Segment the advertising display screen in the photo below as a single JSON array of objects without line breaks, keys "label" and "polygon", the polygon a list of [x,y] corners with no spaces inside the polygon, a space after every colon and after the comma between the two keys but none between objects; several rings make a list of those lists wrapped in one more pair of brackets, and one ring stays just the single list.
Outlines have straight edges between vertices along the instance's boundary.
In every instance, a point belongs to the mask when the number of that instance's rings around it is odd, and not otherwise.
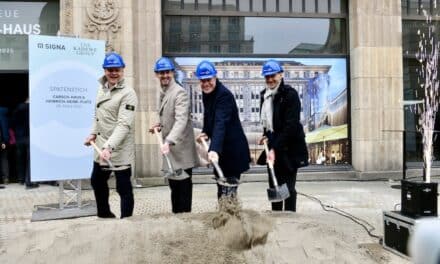
[{"label": "advertising display screen", "polygon": [[[284,69],[284,82],[290,85],[298,92],[302,104],[301,123],[303,124],[309,151],[310,164],[341,164],[348,163],[350,158],[349,148],[348,127],[347,74],[346,58],[274,58],[279,61]],[[262,150],[262,146],[257,145],[257,140],[262,134],[262,127],[260,123],[260,92],[265,89],[265,81],[261,74],[261,67],[267,59],[251,58],[212,58],[178,57],[173,59],[177,67],[176,74],[176,80],[181,83],[190,96],[193,125],[197,129],[201,129],[203,125],[203,112],[202,93],[199,86],[199,82],[194,73],[196,65],[202,60],[206,59],[214,63],[218,73],[217,77],[234,94],[238,108],[241,121],[250,145],[252,161],[254,164]]]}]

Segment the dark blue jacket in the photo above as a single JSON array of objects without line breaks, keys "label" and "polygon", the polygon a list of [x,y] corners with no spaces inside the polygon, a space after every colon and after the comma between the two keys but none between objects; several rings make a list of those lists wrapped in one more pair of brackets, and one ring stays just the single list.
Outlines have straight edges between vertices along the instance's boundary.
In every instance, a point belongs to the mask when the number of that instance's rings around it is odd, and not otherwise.
[{"label": "dark blue jacket", "polygon": [[8,144],[9,140],[9,133],[8,114],[8,108],[0,106],[0,143],[3,143]]},{"label": "dark blue jacket", "polygon": [[[275,163],[282,163],[282,166],[291,171],[297,168],[307,166],[308,164],[308,152],[305,140],[305,136],[302,124],[300,122],[301,103],[297,91],[288,85],[285,84],[283,79],[273,100],[273,133],[269,133],[265,130],[263,134],[269,138],[269,148],[274,149],[276,158]],[[264,151],[256,163],[263,165],[266,163],[266,156]],[[263,90],[260,95],[261,100],[260,109],[264,101],[264,96],[265,90]]]},{"label": "dark blue jacket", "polygon": [[217,80],[216,86],[213,92],[209,94],[203,94],[204,114],[204,124],[202,132],[206,133],[211,140],[210,150],[217,152],[219,155],[219,164],[226,176],[231,175],[235,176],[249,169],[250,157],[249,145],[240,122],[237,106],[233,95],[221,82]]}]

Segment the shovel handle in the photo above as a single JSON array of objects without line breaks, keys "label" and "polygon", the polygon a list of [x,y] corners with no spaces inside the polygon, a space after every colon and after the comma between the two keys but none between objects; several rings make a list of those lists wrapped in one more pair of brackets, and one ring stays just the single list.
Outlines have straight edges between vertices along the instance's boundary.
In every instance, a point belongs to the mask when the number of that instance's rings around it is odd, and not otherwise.
[{"label": "shovel handle", "polygon": [[[94,141],[90,141],[91,146],[92,145],[99,155],[103,154],[102,153],[101,149],[99,149],[99,148]],[[110,160],[106,159],[105,160],[111,168],[112,166],[113,168],[113,165]]]},{"label": "shovel handle", "polygon": [[163,145],[163,140],[161,134],[161,133],[158,129],[158,127],[154,127],[154,133],[156,136],[160,146],[161,148]]},{"label": "shovel handle", "polygon": [[267,161],[269,168],[273,169],[273,161],[272,161],[268,159],[269,153],[269,149],[267,144],[267,140],[266,138],[263,142],[266,154],[267,160]]},{"label": "shovel handle", "polygon": [[[163,145],[163,141],[161,133],[158,128],[159,127],[154,127],[154,133],[156,136],[160,146],[161,148]],[[170,170],[174,172],[175,171],[173,166],[168,156],[169,155],[164,154],[163,155],[165,158],[167,165]]]},{"label": "shovel handle", "polygon": [[[271,160],[267,159],[267,163],[269,167],[269,173],[271,177],[275,187],[275,189],[278,189],[278,183],[275,174],[274,170],[273,163]],[[267,139],[263,141],[264,146],[266,154],[267,158],[269,154],[269,149],[267,143]]]},{"label": "shovel handle", "polygon": [[[223,173],[220,167],[217,162],[213,161],[211,161],[213,165],[219,176],[219,178],[223,181],[225,181],[225,178]],[[208,150],[209,152],[209,147],[205,139],[203,138],[201,138],[202,145],[203,145],[207,152]]]}]

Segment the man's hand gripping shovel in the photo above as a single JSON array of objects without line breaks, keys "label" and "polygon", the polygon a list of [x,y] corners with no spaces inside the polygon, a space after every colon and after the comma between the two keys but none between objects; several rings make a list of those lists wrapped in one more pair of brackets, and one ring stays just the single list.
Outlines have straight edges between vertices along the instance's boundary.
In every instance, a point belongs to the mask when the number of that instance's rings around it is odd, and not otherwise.
[{"label": "man's hand gripping shovel", "polygon": [[[284,200],[288,198],[290,195],[287,185],[284,183],[283,185],[279,186],[276,178],[273,165],[273,161],[268,159],[267,159],[267,163],[269,168],[269,173],[273,183],[274,184],[274,188],[269,188],[267,189],[268,199],[270,202],[279,202]],[[267,144],[267,140],[263,141],[266,154],[267,157],[269,156],[269,149]]]},{"label": "man's hand gripping shovel", "polygon": [[[173,180],[182,180],[186,179],[190,177],[183,169],[179,169],[175,170],[170,159],[169,158],[167,154],[162,154],[164,157],[167,164],[168,170],[163,170],[165,178]],[[154,127],[154,134],[156,134],[157,139],[159,143],[160,147],[162,147],[163,143],[161,132],[160,132],[158,127]]]},{"label": "man's hand gripping shovel", "polygon": [[[94,148],[101,157],[102,152],[100,148],[96,145],[94,141],[90,141],[90,143]],[[114,167],[110,160],[106,159],[105,160],[111,169],[114,168]]]},{"label": "man's hand gripping shovel", "polygon": [[[234,187],[238,186],[238,182],[237,184],[228,183],[226,178],[225,178],[223,173],[219,165],[218,166],[218,161],[212,160],[210,160],[214,167],[218,175],[218,179],[217,176],[215,179],[219,185],[225,186],[228,187]],[[205,139],[203,137],[199,139],[201,143],[206,150],[207,151],[209,151],[209,147]]]}]

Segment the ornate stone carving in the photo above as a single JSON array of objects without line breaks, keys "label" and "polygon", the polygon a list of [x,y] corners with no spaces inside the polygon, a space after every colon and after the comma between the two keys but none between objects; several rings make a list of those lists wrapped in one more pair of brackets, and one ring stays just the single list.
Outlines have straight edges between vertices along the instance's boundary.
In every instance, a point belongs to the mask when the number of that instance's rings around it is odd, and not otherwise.
[{"label": "ornate stone carving", "polygon": [[87,15],[88,21],[86,25],[86,28],[89,34],[96,39],[106,40],[106,47],[107,51],[119,50],[115,46],[115,41],[117,37],[117,34],[121,26],[119,22],[119,4],[117,0],[94,0],[87,8]]},{"label": "ornate stone carving", "polygon": [[61,18],[60,33],[66,35],[72,35],[73,33],[73,0],[62,0],[61,3]]}]

